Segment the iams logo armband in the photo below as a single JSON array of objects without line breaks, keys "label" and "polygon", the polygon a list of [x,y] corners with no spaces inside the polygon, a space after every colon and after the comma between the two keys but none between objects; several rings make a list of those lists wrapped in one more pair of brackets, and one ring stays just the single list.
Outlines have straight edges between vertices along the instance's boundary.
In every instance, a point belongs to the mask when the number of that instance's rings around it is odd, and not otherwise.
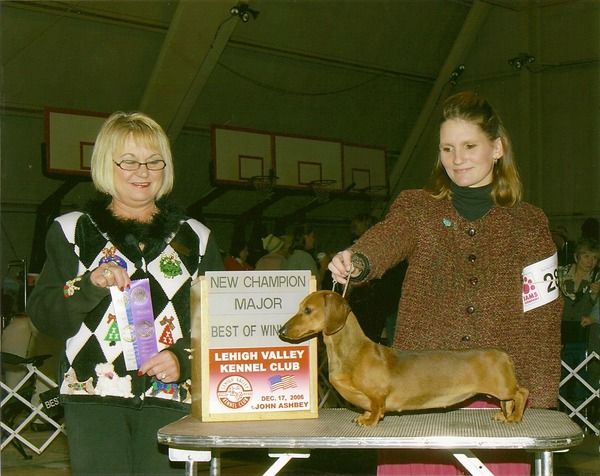
[{"label": "iams logo armband", "polygon": [[558,273],[558,263],[557,252],[554,255],[525,267],[522,271],[522,296],[524,313],[555,300],[559,298]]}]

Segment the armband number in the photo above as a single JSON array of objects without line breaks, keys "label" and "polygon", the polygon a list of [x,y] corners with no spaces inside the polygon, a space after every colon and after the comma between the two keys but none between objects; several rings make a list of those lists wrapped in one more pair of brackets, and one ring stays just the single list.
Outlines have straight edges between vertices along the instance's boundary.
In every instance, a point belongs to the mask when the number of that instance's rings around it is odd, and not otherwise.
[{"label": "armband number", "polygon": [[559,297],[558,278],[558,265],[557,252],[554,255],[525,267],[522,272],[522,289],[523,307],[524,313],[555,300]]}]

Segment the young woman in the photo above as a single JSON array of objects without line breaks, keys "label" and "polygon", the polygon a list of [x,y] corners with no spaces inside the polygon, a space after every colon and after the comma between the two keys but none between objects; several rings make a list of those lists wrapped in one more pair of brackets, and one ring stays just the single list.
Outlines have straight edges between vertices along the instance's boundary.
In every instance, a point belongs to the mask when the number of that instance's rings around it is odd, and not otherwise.
[{"label": "young woman", "polygon": [[[95,186],[103,195],[81,212],[72,212],[57,218],[48,232],[46,244],[47,258],[38,282],[29,300],[27,309],[37,329],[66,342],[59,377],[61,400],[64,406],[72,474],[156,475],[181,474],[182,468],[171,467],[165,448],[159,448],[156,437],[159,428],[189,413],[190,393],[190,283],[206,270],[222,270],[223,266],[219,249],[209,229],[199,222],[186,216],[165,198],[173,186],[173,164],[168,139],[161,127],[145,114],[116,112],[106,120],[96,140],[91,161],[92,178]],[[137,306],[137,313],[119,312],[120,293],[129,289],[131,309]]]},{"label": "young woman", "polygon": [[[562,360],[572,368],[577,367],[585,358],[588,351],[594,350],[595,333],[598,322],[594,306],[597,305],[600,292],[600,271],[598,267],[600,256],[600,247],[594,239],[584,238],[577,242],[574,253],[574,263],[559,267],[559,281],[564,300],[564,307],[562,319],[561,341],[563,345],[562,352]],[[571,378],[561,389],[561,395],[576,407],[589,395],[589,391],[576,379]],[[578,374],[586,378],[588,370],[584,367]]]},{"label": "young woman", "polygon": [[[397,318],[394,347],[404,350],[455,349],[500,347],[514,358],[520,384],[530,389],[529,406],[547,408],[556,407],[560,372],[560,322],[562,307],[555,278],[557,262],[556,250],[549,231],[547,219],[540,209],[521,201],[521,184],[516,168],[508,135],[499,117],[486,99],[472,92],[461,92],[447,99],[444,104],[439,136],[439,153],[428,189],[402,191],[395,200],[385,218],[367,231],[349,248],[334,255],[329,267],[338,282],[345,283],[348,278],[359,281],[377,278],[404,259],[408,261]],[[446,466],[421,464],[432,459],[431,452],[416,456],[397,451],[385,454],[380,461],[377,474],[463,474],[449,461]],[[493,468],[494,474],[529,474],[529,465],[516,463]]]}]

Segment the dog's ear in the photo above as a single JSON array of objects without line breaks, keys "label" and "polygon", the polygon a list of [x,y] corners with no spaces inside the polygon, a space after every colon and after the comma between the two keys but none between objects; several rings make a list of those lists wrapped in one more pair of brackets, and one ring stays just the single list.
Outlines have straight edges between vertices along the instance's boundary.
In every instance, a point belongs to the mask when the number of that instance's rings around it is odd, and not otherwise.
[{"label": "dog's ear", "polygon": [[344,327],[347,317],[350,311],[350,308],[343,297],[336,293],[332,292],[328,292],[323,295],[324,301],[325,327],[323,331],[325,335],[331,335],[336,333]]}]

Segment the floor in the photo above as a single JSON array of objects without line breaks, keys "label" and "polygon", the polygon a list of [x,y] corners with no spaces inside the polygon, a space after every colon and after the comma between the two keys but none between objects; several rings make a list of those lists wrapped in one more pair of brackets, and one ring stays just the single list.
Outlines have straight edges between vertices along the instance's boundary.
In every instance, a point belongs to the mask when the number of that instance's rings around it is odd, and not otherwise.
[{"label": "floor", "polygon": [[[376,454],[374,450],[312,450],[310,459],[292,460],[279,474],[291,476],[326,475],[333,476],[350,475],[354,476],[375,474]],[[40,455],[33,454],[30,459],[23,458],[12,445],[8,445],[1,453],[1,476],[69,476],[70,472],[65,437],[61,435]],[[577,447],[563,453],[556,453],[554,457],[554,476],[600,476],[600,437],[587,433],[584,442]],[[244,450],[228,450],[222,454],[222,476],[253,475],[263,474],[273,461],[268,457],[267,450]],[[46,439],[43,432],[27,432],[26,437],[36,444],[36,439],[42,441]],[[208,474],[208,464],[200,463],[198,475]]]}]

